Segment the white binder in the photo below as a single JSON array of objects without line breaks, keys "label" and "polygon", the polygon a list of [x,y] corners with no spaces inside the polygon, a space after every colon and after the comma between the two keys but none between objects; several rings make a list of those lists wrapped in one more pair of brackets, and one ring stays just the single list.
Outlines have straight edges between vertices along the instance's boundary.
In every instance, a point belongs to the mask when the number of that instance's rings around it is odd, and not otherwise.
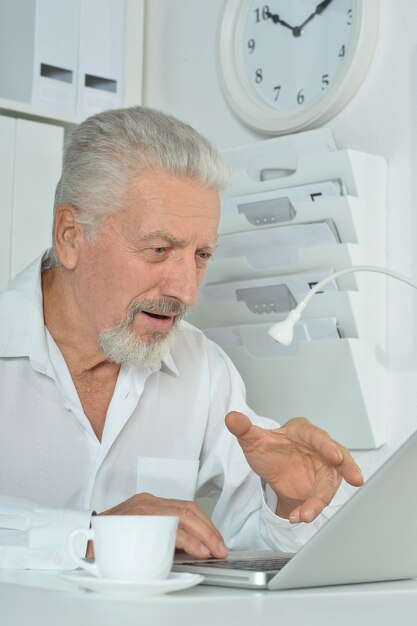
[{"label": "white binder", "polygon": [[0,97],[27,103],[31,103],[33,79],[33,59],[35,35],[35,14],[36,4],[35,0],[0,0]]},{"label": "white binder", "polygon": [[83,117],[108,109],[116,108],[122,105],[123,81],[125,6],[125,0],[81,0],[80,38],[77,113]]},{"label": "white binder", "polygon": [[36,0],[35,30],[32,103],[42,107],[71,113],[75,113],[76,105],[79,35],[80,0]]},{"label": "white binder", "polygon": [[[99,111],[122,106],[124,99],[125,27],[126,0],[0,0],[0,98],[19,101],[45,108],[85,117]],[[135,3],[132,11],[136,29],[143,17],[143,0],[129,0]],[[138,62],[129,60],[128,66],[130,73],[138,71]],[[130,44],[133,36],[130,28],[129,32]],[[136,102],[129,93],[128,100]],[[140,84],[141,77],[139,72],[137,79]],[[141,41],[137,49],[141,51]],[[136,98],[138,90],[133,90]]]}]

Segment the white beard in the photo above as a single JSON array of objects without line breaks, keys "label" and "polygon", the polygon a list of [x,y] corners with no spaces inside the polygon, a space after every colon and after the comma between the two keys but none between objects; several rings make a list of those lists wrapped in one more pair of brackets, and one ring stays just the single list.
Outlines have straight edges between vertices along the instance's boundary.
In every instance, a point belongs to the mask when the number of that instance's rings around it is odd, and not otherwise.
[{"label": "white beard", "polygon": [[99,340],[99,345],[105,356],[109,361],[117,363],[123,366],[138,366],[145,367],[160,362],[168,351],[175,331],[172,331],[168,334],[156,339],[151,343],[145,342],[137,338],[134,332],[130,329],[121,329],[114,326],[101,334]]},{"label": "white beard", "polygon": [[[168,352],[175,334],[175,327],[185,312],[186,307],[180,303],[171,302],[168,298],[158,301],[139,301],[132,305],[122,320],[100,334],[98,342],[101,349],[107,359],[112,362],[125,366],[133,366],[146,367],[159,362]],[[133,318],[139,311],[148,310],[159,310],[162,313],[177,313],[173,328],[169,333],[153,333],[151,342],[144,341],[137,337],[132,328]]]}]

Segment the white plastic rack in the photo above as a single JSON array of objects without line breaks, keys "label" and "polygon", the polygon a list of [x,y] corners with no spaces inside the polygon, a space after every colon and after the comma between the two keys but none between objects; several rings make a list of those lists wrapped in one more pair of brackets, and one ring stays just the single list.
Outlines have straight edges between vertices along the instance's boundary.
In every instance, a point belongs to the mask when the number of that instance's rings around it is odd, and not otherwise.
[{"label": "white plastic rack", "polygon": [[[248,402],[259,414],[271,417],[282,423],[293,416],[304,415],[351,449],[377,448],[385,442],[386,402],[385,318],[386,314],[385,277],[362,273],[349,274],[338,281],[333,288],[315,296],[303,315],[294,345],[286,349],[276,344],[267,334],[267,327],[283,318],[317,280],[311,280],[312,275],[325,276],[332,272],[356,265],[386,265],[385,240],[385,209],[386,163],[383,158],[351,150],[337,150],[329,129],[321,129],[236,148],[225,152],[224,156],[235,172],[232,183],[223,200],[223,211],[220,228],[220,253],[211,263],[198,303],[189,316],[190,321],[203,329],[224,348],[239,370],[247,387]],[[282,228],[311,225],[332,225],[333,239],[324,245],[305,244],[301,228],[299,248]],[[282,258],[282,245],[291,247],[291,262],[275,262],[269,242],[277,233],[276,258]],[[248,240],[258,241],[249,254]],[[259,258],[254,262],[254,248]]]}]

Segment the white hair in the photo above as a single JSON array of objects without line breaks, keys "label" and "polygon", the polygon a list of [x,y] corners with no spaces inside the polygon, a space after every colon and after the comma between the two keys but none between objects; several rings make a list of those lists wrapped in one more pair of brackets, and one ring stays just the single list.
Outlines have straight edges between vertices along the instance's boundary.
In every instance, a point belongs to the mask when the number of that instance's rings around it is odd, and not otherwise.
[{"label": "white hair", "polygon": [[[145,169],[161,170],[183,179],[192,179],[205,188],[213,188],[220,192],[226,187],[230,177],[230,170],[214,147],[192,127],[170,115],[147,107],[136,106],[128,108],[108,111],[90,117],[72,131],[65,149],[62,175],[56,189],[54,207],[54,219],[58,205],[65,203],[72,205],[77,211],[77,221],[84,226],[87,238],[91,241],[107,216],[120,208],[127,183]],[[46,267],[59,264],[53,243],[45,261]]]}]

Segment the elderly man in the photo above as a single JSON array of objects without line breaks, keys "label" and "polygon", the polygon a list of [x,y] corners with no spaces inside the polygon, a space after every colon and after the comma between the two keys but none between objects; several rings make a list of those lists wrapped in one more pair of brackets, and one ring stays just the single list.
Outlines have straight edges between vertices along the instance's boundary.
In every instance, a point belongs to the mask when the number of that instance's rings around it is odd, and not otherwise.
[{"label": "elderly man", "polygon": [[[279,428],[271,421],[257,417],[245,403],[244,388],[236,369],[221,349],[181,318],[194,301],[217,242],[220,205],[218,192],[226,186],[229,172],[216,151],[193,128],[157,111],[138,107],[95,115],[75,129],[65,153],[63,171],[56,195],[52,248],[23,271],[0,297],[0,564],[4,567],[73,568],[67,549],[67,536],[74,527],[89,526],[91,515],[159,514],[176,515],[180,518],[176,547],[196,557],[225,557],[228,548],[281,549],[294,552],[332,513],[329,505],[343,477],[354,486],[362,483],[360,471],[346,450],[304,419],[295,418]],[[211,520],[193,501],[197,496],[214,494],[218,496]]]}]

